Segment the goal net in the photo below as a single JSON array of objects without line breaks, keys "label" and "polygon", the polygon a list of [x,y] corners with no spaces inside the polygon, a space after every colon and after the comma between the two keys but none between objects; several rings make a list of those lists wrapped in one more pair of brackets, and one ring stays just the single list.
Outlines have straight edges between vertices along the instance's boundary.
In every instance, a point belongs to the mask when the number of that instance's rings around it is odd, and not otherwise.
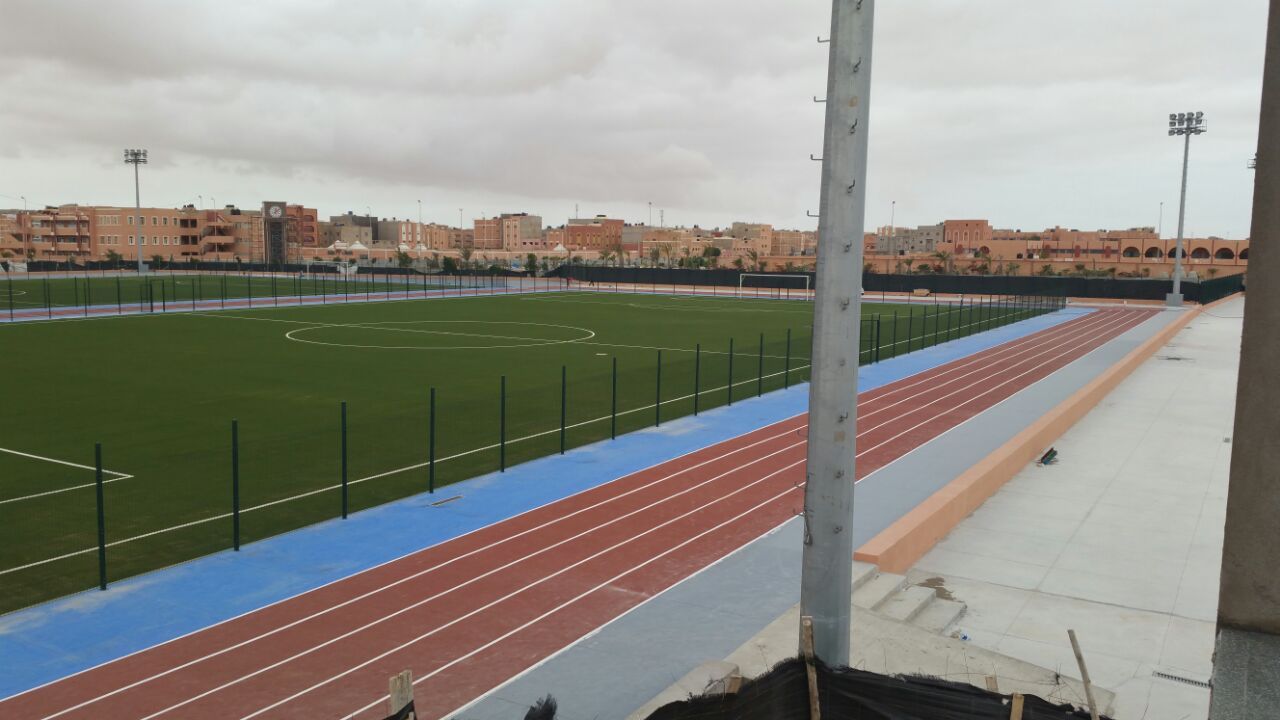
[{"label": "goal net", "polygon": [[358,264],[353,261],[307,261],[304,266],[303,274],[308,277],[319,275],[336,275],[344,277],[354,277],[358,272]]},{"label": "goal net", "polygon": [[738,290],[738,297],[809,297],[811,276],[804,274],[760,273],[741,273],[739,277]]}]

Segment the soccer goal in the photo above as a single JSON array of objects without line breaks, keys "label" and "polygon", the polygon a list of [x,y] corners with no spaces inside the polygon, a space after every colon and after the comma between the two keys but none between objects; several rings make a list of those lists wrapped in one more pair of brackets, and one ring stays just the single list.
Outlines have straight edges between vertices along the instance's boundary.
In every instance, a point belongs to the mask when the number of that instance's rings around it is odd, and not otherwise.
[{"label": "soccer goal", "polygon": [[805,274],[756,273],[741,273],[739,276],[738,297],[795,298],[806,298],[811,297],[810,286],[811,277]]},{"label": "soccer goal", "polygon": [[354,277],[358,272],[358,264],[353,261],[320,261],[312,260],[304,263],[303,276],[310,278],[322,275],[331,275],[336,274],[341,277]]}]

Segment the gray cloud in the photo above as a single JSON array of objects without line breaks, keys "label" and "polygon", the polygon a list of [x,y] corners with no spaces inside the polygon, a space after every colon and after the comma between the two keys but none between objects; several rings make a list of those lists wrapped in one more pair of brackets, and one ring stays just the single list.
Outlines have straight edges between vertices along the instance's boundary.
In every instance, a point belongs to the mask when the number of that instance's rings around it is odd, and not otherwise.
[{"label": "gray cloud", "polygon": [[[716,224],[747,218],[811,228],[804,212],[816,205],[818,166],[806,158],[821,147],[822,109],[808,99],[825,88],[825,48],[813,40],[828,31],[827,2],[755,3],[727,0],[365,0],[359,2],[188,0],[5,0],[0,32],[0,193],[46,202],[125,202],[132,198],[118,148],[138,144],[152,150],[145,186],[150,203],[170,205],[194,201],[197,194],[249,205],[268,197],[309,202],[325,213],[370,207],[382,215],[413,216],[419,198],[433,220],[456,222],[459,205],[474,215],[527,208],[559,223],[580,201],[583,212],[611,212],[642,221],[651,200],[674,222]],[[1165,113],[1182,109],[1206,110],[1212,131],[1195,141],[1188,223],[1194,233],[1245,236],[1253,178],[1244,165],[1254,151],[1266,3],[1256,0],[1139,2],[987,0],[878,3],[868,227],[887,222],[889,200],[897,200],[899,223],[929,222],[946,217],[987,217],[1000,226],[1114,227],[1155,223],[1158,202],[1166,201],[1166,231],[1176,211],[1180,146],[1162,131]]]}]

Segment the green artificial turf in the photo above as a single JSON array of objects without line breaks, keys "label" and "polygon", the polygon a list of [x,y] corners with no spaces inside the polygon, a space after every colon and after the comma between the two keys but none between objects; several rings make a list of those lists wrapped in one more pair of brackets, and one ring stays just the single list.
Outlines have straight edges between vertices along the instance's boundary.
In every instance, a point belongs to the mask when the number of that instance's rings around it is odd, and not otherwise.
[{"label": "green artificial turf", "polygon": [[[0,448],[48,459],[0,452],[0,612],[96,586],[96,545],[94,445],[102,443],[104,467],[109,579],[114,580],[231,547],[231,426],[238,420],[242,543],[338,516],[341,510],[341,403],[346,404],[349,510],[353,512],[428,489],[429,388],[436,388],[436,487],[559,451],[563,367],[567,448],[620,434],[692,413],[696,385],[700,411],[729,403],[731,341],[734,400],[808,380],[811,302],[570,292],[127,316],[0,325],[0,345],[9,374],[0,415]],[[886,358],[1040,312],[1029,307],[863,304],[863,363]],[[505,450],[499,447],[502,378],[506,377]],[[12,568],[79,551],[70,557],[11,572]],[[617,421],[612,420],[615,358]],[[30,497],[87,484],[85,488]]]}]

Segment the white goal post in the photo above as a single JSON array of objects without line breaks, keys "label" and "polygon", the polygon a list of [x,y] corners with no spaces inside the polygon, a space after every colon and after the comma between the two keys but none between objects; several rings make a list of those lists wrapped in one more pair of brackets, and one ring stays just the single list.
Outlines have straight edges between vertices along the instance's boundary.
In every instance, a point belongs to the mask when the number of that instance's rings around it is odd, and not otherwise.
[{"label": "white goal post", "polygon": [[[775,297],[780,292],[795,290],[804,297],[809,297],[811,277],[806,274],[753,273],[739,273],[738,296],[762,296],[761,291],[768,291],[768,297]],[[802,290],[798,285],[794,280],[803,280]],[[749,282],[747,278],[758,278],[762,281]],[[791,282],[774,282],[786,279]]]}]

